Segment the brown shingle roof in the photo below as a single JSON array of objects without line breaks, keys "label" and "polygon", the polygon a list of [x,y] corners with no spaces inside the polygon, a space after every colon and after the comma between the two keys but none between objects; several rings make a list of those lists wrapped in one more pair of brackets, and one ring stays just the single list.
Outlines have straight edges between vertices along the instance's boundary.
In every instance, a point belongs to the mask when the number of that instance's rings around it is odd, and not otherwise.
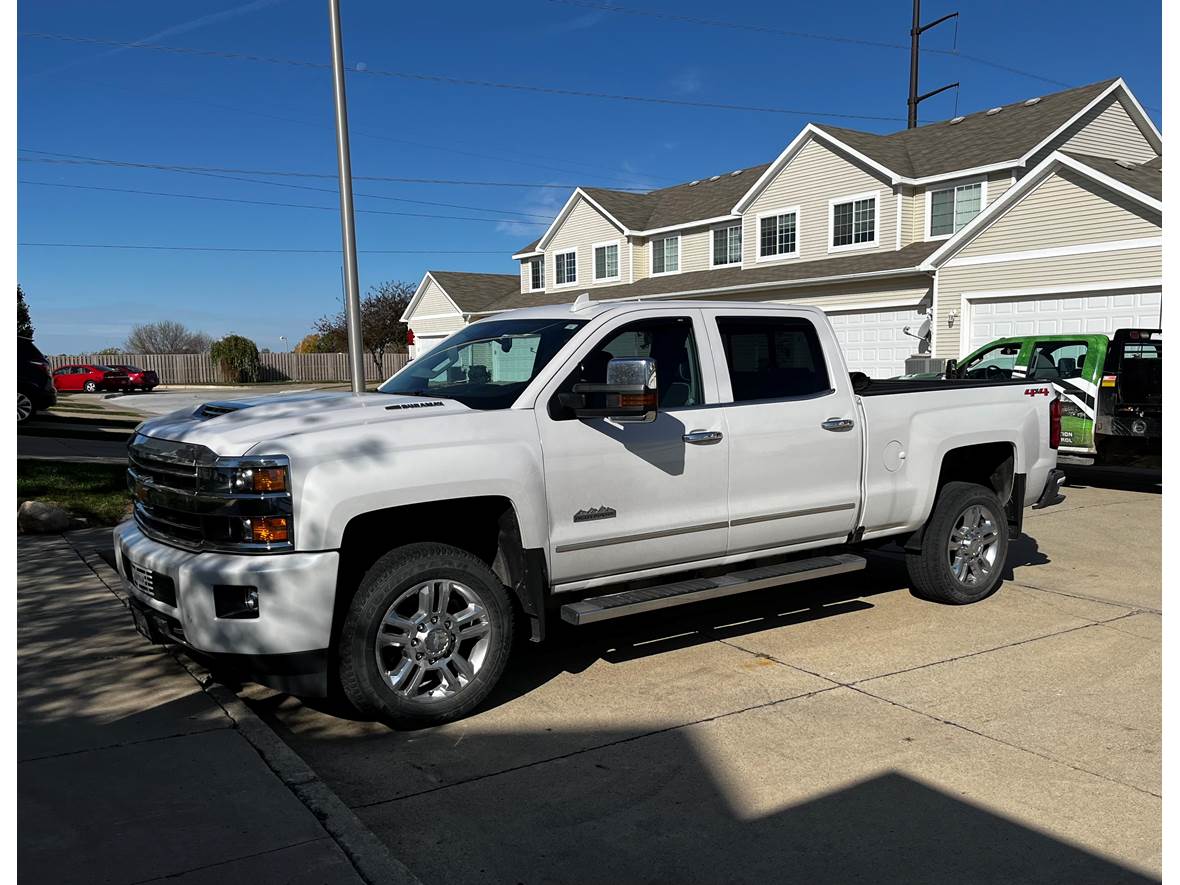
[{"label": "brown shingle roof", "polygon": [[519,275],[441,271],[429,271],[429,273],[461,310],[466,313],[477,312],[487,309],[490,305],[514,291],[519,291],[521,283]]},{"label": "brown shingle roof", "polygon": [[1151,165],[1154,161],[1142,164],[1125,164],[1118,160],[1070,152],[1062,152],[1089,167],[1158,200],[1162,199],[1162,172],[1160,167]]},{"label": "brown shingle roof", "polygon": [[885,135],[878,135],[821,124],[817,127],[900,175],[917,178],[951,172],[1019,158],[1057,130],[1112,84],[1114,79],[1043,96],[1032,104],[1020,102],[1003,106],[1001,112],[993,114],[983,111],[965,116],[957,123],[944,121]]},{"label": "brown shingle roof", "polygon": [[[898,250],[850,255],[820,260],[750,268],[724,268],[648,278],[629,284],[589,289],[572,288],[561,292],[520,293],[518,281],[516,288],[501,299],[487,306],[486,312],[505,310],[548,304],[572,302],[585,291],[598,301],[658,296],[695,295],[710,290],[733,287],[781,284],[787,286],[805,281],[856,274],[896,272],[900,274],[914,269],[942,243],[937,241],[915,243]],[[753,300],[766,297],[755,292],[750,293]]]}]

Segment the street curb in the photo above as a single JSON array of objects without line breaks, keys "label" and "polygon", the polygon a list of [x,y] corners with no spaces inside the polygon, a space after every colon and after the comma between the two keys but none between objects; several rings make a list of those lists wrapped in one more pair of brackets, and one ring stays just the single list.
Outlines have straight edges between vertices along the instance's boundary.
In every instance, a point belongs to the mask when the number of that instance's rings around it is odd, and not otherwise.
[{"label": "street curb", "polygon": [[[216,682],[206,669],[171,646],[164,646],[169,653],[225,712],[238,732],[247,740],[271,770],[316,818],[349,859],[360,876],[370,885],[424,885],[407,867],[395,858],[386,846],[279,735],[229,688]],[[127,606],[122,577],[96,553],[86,554],[69,544],[85,563],[123,604]]]}]

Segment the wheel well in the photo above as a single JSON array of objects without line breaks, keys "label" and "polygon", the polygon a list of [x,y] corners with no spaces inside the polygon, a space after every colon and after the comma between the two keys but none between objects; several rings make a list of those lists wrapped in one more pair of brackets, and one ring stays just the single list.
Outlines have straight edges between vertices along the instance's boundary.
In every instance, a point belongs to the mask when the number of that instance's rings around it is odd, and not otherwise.
[{"label": "wheel well", "polygon": [[[512,542],[503,540],[505,524],[516,529],[515,512],[511,500],[498,496],[481,496],[421,503],[381,509],[353,517],[345,528],[342,538],[333,621],[333,641],[356,591],[365,574],[379,558],[392,549],[409,543],[429,541],[446,544],[468,551],[487,564],[507,586],[514,586],[521,577],[513,572],[519,557],[505,554],[502,550]],[[519,548],[519,532],[514,537]]]},{"label": "wheel well", "polygon": [[936,494],[947,482],[958,481],[975,483],[990,488],[995,491],[1001,502],[1007,502],[1012,493],[1015,473],[1015,450],[1011,443],[997,442],[962,447],[950,450],[944,456],[938,480]]}]

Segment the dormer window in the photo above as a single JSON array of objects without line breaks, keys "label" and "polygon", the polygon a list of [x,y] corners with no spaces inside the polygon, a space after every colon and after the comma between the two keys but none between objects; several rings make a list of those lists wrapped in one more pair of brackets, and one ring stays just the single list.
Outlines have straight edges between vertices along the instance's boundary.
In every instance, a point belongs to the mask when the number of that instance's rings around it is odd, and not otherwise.
[{"label": "dormer window", "polygon": [[679,272],[679,251],[680,239],[679,234],[667,237],[651,240],[652,259],[651,268],[652,276]]},{"label": "dormer window", "polygon": [[956,233],[972,220],[982,210],[985,197],[985,184],[982,180],[970,183],[928,191],[929,239],[948,237]]},{"label": "dormer window", "polygon": [[555,274],[556,286],[572,285],[577,283],[576,250],[563,251],[554,254]]},{"label": "dormer window", "polygon": [[619,246],[617,242],[596,244],[593,246],[594,266],[594,278],[595,282],[614,281],[619,280]]},{"label": "dormer window", "polygon": [[873,247],[877,245],[877,193],[871,193],[831,200],[829,224],[830,229],[829,252]]},{"label": "dormer window", "polygon": [[739,223],[716,228],[712,232],[712,253],[711,266],[716,267],[722,267],[740,264],[742,259],[742,227]]},{"label": "dormer window", "polygon": [[544,260],[540,258],[529,261],[530,269],[530,287],[532,291],[539,291],[545,289],[544,270]]}]

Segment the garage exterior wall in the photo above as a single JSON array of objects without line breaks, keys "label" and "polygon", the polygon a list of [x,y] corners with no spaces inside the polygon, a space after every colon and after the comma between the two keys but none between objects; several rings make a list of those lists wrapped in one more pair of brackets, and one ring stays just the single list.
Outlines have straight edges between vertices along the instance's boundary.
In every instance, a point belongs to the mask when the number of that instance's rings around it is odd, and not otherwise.
[{"label": "garage exterior wall", "polygon": [[440,286],[431,278],[427,283],[421,299],[415,307],[413,313],[406,317],[406,324],[418,335],[449,334],[460,329],[466,324],[462,314],[456,310],[452,303]]},{"label": "garage exterior wall", "polygon": [[[743,264],[750,267],[829,258],[829,204],[831,200],[874,192],[877,196],[876,247],[851,250],[841,250],[840,254],[892,251],[896,248],[896,204],[892,186],[853,161],[814,139],[806,143],[743,213]],[[757,261],[758,229],[757,217],[760,213],[799,206],[798,233],[799,257],[772,261]]]},{"label": "garage exterior wall", "polygon": [[[626,240],[621,231],[588,202],[579,197],[573,209],[558,228],[544,250],[545,256],[545,276],[546,292],[603,288],[631,281],[631,250],[626,247]],[[619,246],[619,280],[611,282],[594,282],[593,277],[593,243],[617,242]],[[554,259],[555,253],[577,249],[577,284],[558,287]]]},{"label": "garage exterior wall", "polygon": [[[1162,274],[1162,251],[1160,245],[1144,248],[955,267],[945,266],[938,272],[934,324],[935,330],[934,355],[941,358],[956,358],[960,356],[962,327],[965,316],[963,296],[974,293],[999,293],[1021,291],[1059,291],[1063,294],[1106,286],[1114,289],[1120,284],[1141,284],[1152,281],[1157,283]],[[952,311],[957,312],[953,326],[950,321]]]}]

